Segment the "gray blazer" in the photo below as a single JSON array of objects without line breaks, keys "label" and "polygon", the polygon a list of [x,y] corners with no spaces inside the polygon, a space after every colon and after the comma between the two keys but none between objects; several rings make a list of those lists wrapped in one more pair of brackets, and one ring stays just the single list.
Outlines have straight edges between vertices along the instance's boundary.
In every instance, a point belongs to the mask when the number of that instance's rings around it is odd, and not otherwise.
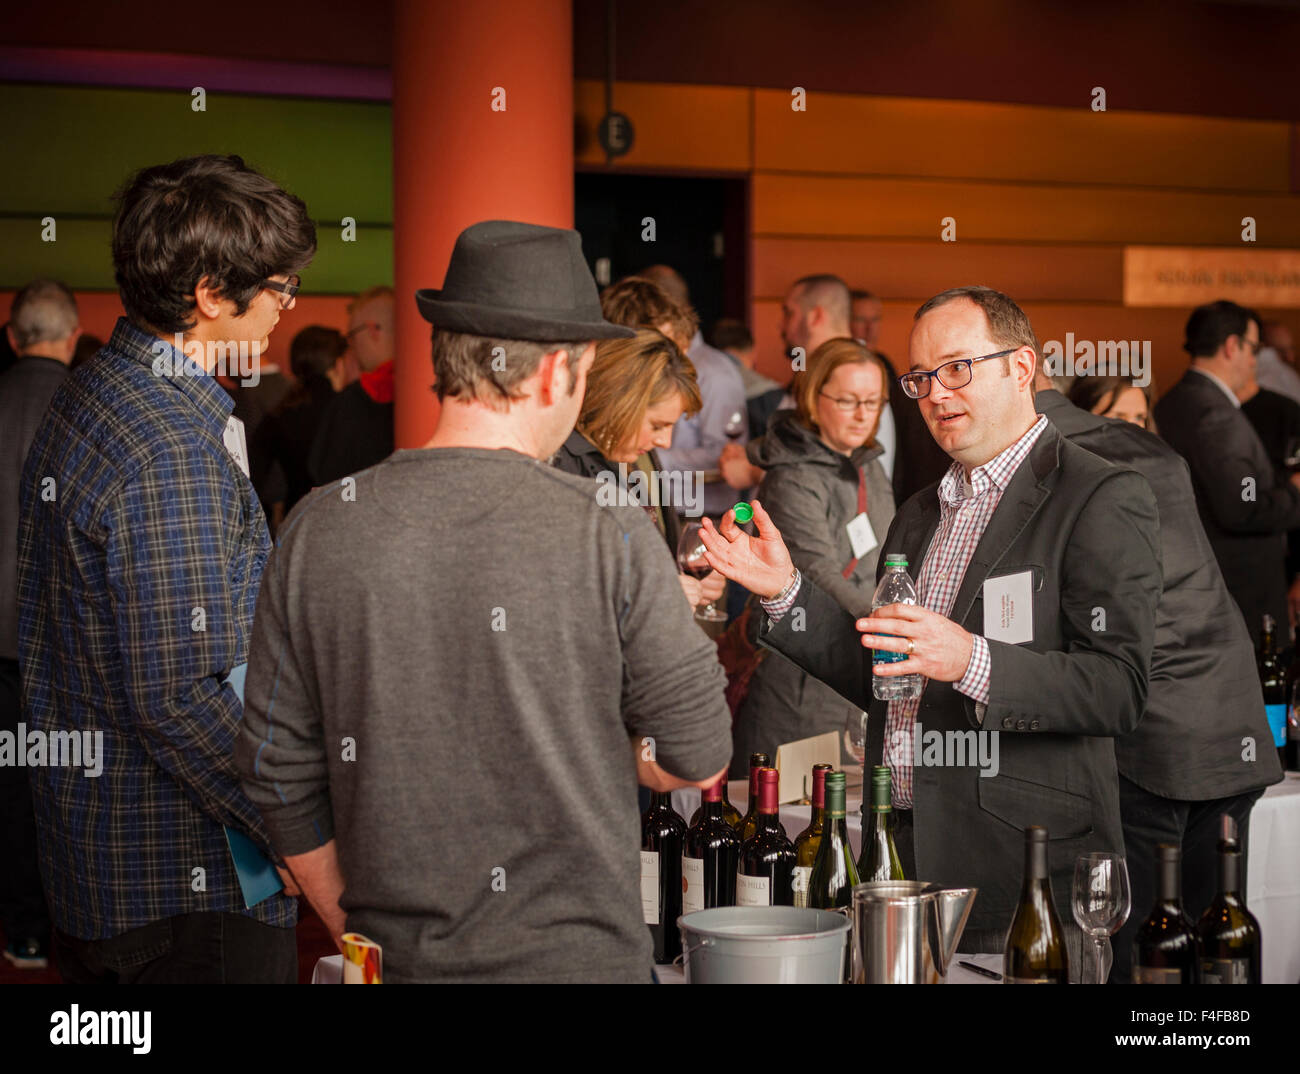
[{"label": "gray blazer", "polygon": [[[968,929],[984,931],[986,944],[1009,926],[1022,881],[1024,828],[1047,826],[1052,887],[1061,919],[1069,921],[1074,858],[1083,852],[1124,850],[1113,736],[1131,733],[1143,714],[1161,580],[1156,502],[1143,476],[1114,466],[1065,440],[1050,422],[1007,488],[973,555],[950,616],[971,633],[984,634],[982,586],[991,577],[1033,572],[1033,641],[1020,645],[990,640],[990,700],[981,728],[997,733],[998,773],[987,777],[973,764],[915,768],[913,822],[918,879],[978,887]],[[862,648],[853,618],[810,582],[804,582],[795,604],[805,607],[804,631],[792,630],[793,612],[762,631],[759,637],[858,705],[870,706],[868,763],[881,764],[886,705],[871,697],[871,654]],[[937,486],[930,486],[904,503],[884,544],[884,552],[903,552],[918,573],[940,520]],[[981,729],[973,702],[946,683],[927,681],[918,717],[924,731],[959,732]],[[1098,607],[1105,610],[1105,630],[1093,630]]]},{"label": "gray blazer", "polygon": [[[796,566],[853,616],[868,613],[874,588],[879,545],[857,561],[847,579],[842,572],[854,558],[846,526],[858,513],[858,474],[863,476],[867,497],[867,515],[878,542],[883,540],[895,515],[892,487],[880,464],[881,446],[863,445],[849,457],[832,450],[790,410],[775,415],[764,438],[747,446],[749,460],[767,470],[757,496],[780,530]],[[756,670],[733,729],[732,776],[747,778],[749,754],[758,750],[774,756],[777,745],[830,731],[842,732],[849,716],[862,711],[782,657],[770,652]]]},{"label": "gray blazer", "polygon": [[[1130,423],[1096,416],[1072,404],[1056,390],[1037,393],[1036,406],[1071,441],[1109,461],[1142,472],[1155,494],[1159,511],[1163,590],[1157,613],[1146,712],[1135,731],[1114,740],[1119,772],[1148,792],[1171,799],[1201,801],[1226,797],[1268,786],[1283,779],[1271,741],[1252,645],[1243,618],[1226,585],[1201,522],[1186,462],[1158,437]],[[1257,743],[1254,760],[1243,760],[1243,740],[1250,737]]]}]

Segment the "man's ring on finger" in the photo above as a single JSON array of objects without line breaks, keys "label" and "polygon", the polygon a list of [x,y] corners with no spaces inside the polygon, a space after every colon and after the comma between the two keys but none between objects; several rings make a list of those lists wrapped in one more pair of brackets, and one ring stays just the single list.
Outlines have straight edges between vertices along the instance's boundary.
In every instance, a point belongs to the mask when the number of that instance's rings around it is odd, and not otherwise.
[{"label": "man's ring on finger", "polygon": [[907,655],[909,656],[913,655],[915,648],[915,642],[913,638],[908,638],[908,647],[906,651]]}]

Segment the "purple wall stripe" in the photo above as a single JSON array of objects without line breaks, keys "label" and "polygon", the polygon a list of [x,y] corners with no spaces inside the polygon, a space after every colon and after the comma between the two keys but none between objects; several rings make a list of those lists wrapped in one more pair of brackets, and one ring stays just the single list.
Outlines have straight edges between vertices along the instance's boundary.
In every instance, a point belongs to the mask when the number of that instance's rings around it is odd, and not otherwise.
[{"label": "purple wall stripe", "polygon": [[384,68],[218,58],[170,53],[0,46],[0,80],[9,81],[167,89],[190,89],[199,85],[210,91],[267,95],[388,101],[392,94],[391,72]]}]

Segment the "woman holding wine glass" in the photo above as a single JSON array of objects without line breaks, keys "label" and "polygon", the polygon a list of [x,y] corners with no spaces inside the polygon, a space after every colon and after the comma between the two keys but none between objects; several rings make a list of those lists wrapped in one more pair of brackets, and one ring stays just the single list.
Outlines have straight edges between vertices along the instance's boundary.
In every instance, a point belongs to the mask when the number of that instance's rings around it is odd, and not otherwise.
[{"label": "woman holding wine glass", "polygon": [[[795,565],[854,616],[869,615],[876,579],[876,562],[894,514],[893,490],[879,460],[883,448],[875,441],[881,410],[889,398],[889,382],[884,363],[871,351],[850,338],[828,340],[814,352],[796,386],[796,410],[775,413],[764,438],[748,446],[749,461],[765,471],[758,497],[783,535]],[[752,751],[773,753],[780,744],[832,731],[841,739],[854,727],[860,740],[862,711],[782,657],[769,655],[758,665],[733,727],[733,779]],[[840,759],[853,763],[847,753]]]},{"label": "woman holding wine glass", "polygon": [[[647,488],[661,469],[655,449],[669,447],[677,418],[698,412],[701,402],[693,366],[672,340],[656,329],[642,328],[630,339],[605,340],[598,344],[576,427],[551,463],[563,471],[596,478],[606,473],[617,480],[625,473],[629,494],[636,488]],[[725,580],[704,563],[703,573],[696,569],[678,575],[682,591],[693,606],[719,598],[724,590]],[[659,504],[642,504],[664,538],[669,552],[678,563],[683,531],[675,509],[661,495]],[[633,486],[634,470],[641,470],[640,484]]]}]

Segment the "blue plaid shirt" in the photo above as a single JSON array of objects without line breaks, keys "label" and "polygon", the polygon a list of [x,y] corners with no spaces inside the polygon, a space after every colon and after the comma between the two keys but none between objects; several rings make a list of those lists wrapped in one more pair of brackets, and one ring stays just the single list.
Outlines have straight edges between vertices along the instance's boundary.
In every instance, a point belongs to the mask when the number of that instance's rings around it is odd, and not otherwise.
[{"label": "blue plaid shirt", "polygon": [[233,403],[213,377],[177,369],[184,361],[172,347],[122,318],[105,349],[69,377],[55,394],[28,454],[22,481],[18,554],[19,651],[27,731],[102,733],[102,775],[69,765],[30,768],[43,880],[56,927],[77,939],[101,939],[173,915],[201,911],[239,912],[275,927],[296,923],[296,901],[280,893],[246,911],[222,826],[241,829],[263,848],[271,845],[259,813],[242,791],[232,755],[242,707],[226,676],[246,659],[259,583],[270,545],[265,519],[249,481],[230,456],[222,438]]}]

